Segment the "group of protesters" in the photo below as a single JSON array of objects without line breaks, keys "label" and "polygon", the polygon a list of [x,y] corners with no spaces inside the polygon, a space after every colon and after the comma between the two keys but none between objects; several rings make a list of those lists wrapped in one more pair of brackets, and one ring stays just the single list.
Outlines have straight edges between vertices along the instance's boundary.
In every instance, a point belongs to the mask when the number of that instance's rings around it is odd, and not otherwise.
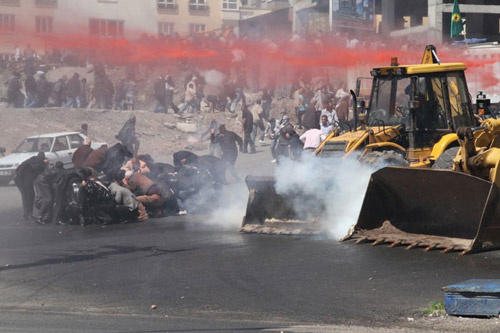
[{"label": "group of protesters", "polygon": [[[130,117],[116,137],[119,142],[109,148],[105,143],[99,147],[93,147],[90,138],[86,137],[83,143],[74,153],[72,158],[73,168],[66,169],[61,161],[49,167],[51,161],[41,152],[23,162],[16,170],[15,183],[22,195],[23,209],[23,218],[42,224],[53,223],[62,225],[71,224],[87,225],[92,224],[102,225],[121,222],[143,221],[151,217],[158,217],[175,214],[185,214],[189,211],[197,209],[206,201],[213,206],[224,183],[227,160],[231,154],[229,140],[222,138],[232,132],[221,129],[220,134],[216,136],[212,133],[212,140],[220,142],[226,157],[222,159],[210,155],[200,156],[188,151],[180,151],[173,154],[173,165],[155,162],[149,154],[138,155],[137,137],[135,139],[135,117]],[[38,216],[33,217],[34,207],[38,212]]]},{"label": "group of protesters", "polygon": [[92,86],[88,84],[87,79],[75,72],[69,79],[66,74],[54,82],[49,82],[46,77],[46,72],[39,70],[35,72],[26,69],[22,75],[18,70],[11,75],[6,83],[7,87],[7,107],[22,108],[32,108],[55,107],[78,108],[113,109],[118,110],[134,110],[135,104],[135,98],[137,91],[137,86],[133,78],[121,79],[114,84],[106,73],[103,66],[95,66],[93,70],[94,72],[94,82]]}]

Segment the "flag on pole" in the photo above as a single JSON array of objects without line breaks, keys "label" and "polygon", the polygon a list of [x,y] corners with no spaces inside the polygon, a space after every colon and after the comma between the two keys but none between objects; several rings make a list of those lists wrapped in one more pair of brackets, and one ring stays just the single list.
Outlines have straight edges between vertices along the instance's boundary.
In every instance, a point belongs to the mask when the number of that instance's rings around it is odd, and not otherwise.
[{"label": "flag on pole", "polygon": [[454,4],[451,18],[451,22],[450,37],[453,38],[461,34],[463,30],[464,26],[462,21],[462,17],[459,8],[458,0],[454,0]]}]

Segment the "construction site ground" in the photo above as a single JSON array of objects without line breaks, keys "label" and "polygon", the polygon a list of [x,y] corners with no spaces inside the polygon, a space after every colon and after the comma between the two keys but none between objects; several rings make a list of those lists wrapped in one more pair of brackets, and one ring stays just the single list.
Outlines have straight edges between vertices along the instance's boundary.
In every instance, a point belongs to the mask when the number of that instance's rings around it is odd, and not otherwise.
[{"label": "construction site ground", "polygon": [[115,137],[125,122],[131,115],[135,115],[137,120],[136,129],[141,144],[140,153],[149,153],[155,158],[162,160],[176,151],[186,149],[199,152],[208,148],[210,136],[208,134],[202,142],[198,134],[207,129],[213,118],[220,124],[225,124],[230,129],[240,132],[241,124],[238,119],[223,113],[197,114],[187,118],[178,117],[172,111],[168,114],[159,114],[144,110],[130,111],[94,110],[54,108],[32,109],[12,109],[0,108],[0,146],[5,147],[8,152],[16,148],[25,137],[33,135],[65,131],[77,131],[83,123],[88,124],[90,137],[97,142],[105,142],[111,145],[117,142]]}]

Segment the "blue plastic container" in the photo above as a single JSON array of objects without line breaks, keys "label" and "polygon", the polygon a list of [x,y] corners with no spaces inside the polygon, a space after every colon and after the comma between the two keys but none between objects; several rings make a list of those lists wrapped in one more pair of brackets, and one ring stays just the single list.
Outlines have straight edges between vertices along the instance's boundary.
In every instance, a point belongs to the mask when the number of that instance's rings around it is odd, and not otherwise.
[{"label": "blue plastic container", "polygon": [[445,293],[445,309],[447,314],[459,316],[482,316],[486,317],[497,316],[500,314],[500,280],[496,279],[472,279],[457,284],[446,286],[442,288]]}]

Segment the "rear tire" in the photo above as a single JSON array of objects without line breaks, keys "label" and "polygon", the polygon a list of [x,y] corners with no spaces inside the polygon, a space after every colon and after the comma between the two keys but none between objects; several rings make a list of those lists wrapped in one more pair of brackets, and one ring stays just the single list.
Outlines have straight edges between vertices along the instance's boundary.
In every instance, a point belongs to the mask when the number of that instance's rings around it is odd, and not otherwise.
[{"label": "rear tire", "polygon": [[399,153],[394,151],[387,150],[385,151],[373,151],[368,153],[359,159],[360,162],[377,168],[381,168],[387,166],[400,166],[407,167],[409,166],[409,162],[403,155]]},{"label": "rear tire", "polygon": [[456,147],[452,147],[445,150],[435,161],[431,168],[434,169],[438,169],[451,170],[453,166],[453,160],[457,154],[459,148],[457,145]]}]

